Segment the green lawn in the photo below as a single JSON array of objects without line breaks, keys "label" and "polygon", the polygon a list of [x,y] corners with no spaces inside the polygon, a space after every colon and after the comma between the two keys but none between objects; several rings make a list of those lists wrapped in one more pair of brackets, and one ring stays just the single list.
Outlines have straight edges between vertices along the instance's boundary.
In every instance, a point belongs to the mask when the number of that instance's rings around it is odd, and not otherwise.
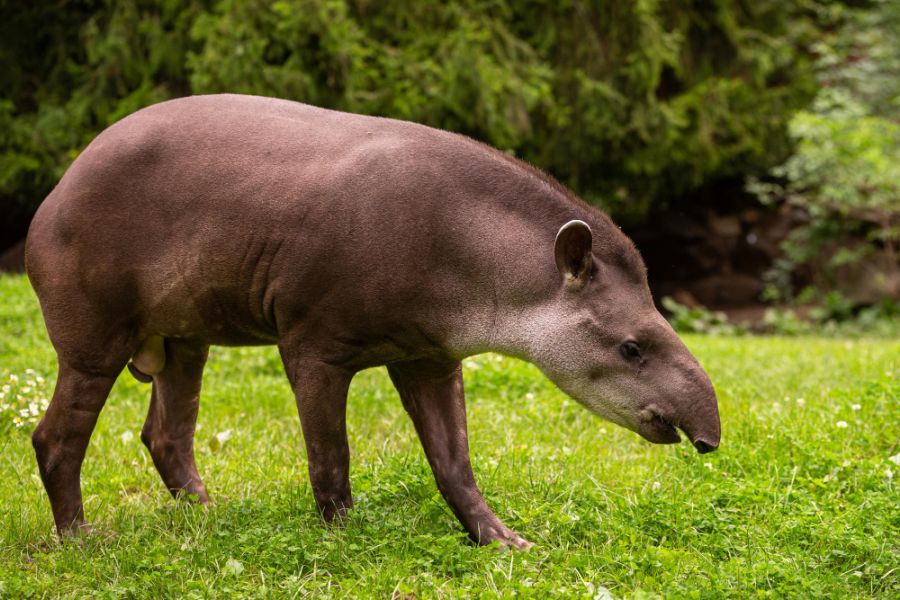
[{"label": "green lawn", "polygon": [[[50,509],[38,477],[27,427],[0,433],[0,596],[79,597],[364,596],[406,598],[478,596],[603,597],[604,587],[615,597],[895,597],[900,596],[900,523],[899,466],[889,459],[900,452],[900,341],[804,338],[686,338],[708,371],[719,393],[723,432],[720,451],[700,457],[689,445],[654,446],[591,415],[552,386],[534,366],[489,354],[465,361],[473,462],[479,483],[497,514],[536,545],[526,553],[471,546],[437,490],[415,435],[383,368],[360,373],[351,390],[348,425],[353,458],[351,472],[356,507],[344,528],[324,528],[315,512],[293,399],[274,348],[214,349],[208,366],[197,437],[198,464],[214,502],[208,510],[170,499],[138,437],[148,403],[149,388],[124,374],[111,394],[90,446],[82,475],[88,518],[101,532],[81,542],[54,542]],[[20,387],[43,376],[50,394],[56,364],[33,294],[25,277],[0,277],[0,385],[17,375]]]}]

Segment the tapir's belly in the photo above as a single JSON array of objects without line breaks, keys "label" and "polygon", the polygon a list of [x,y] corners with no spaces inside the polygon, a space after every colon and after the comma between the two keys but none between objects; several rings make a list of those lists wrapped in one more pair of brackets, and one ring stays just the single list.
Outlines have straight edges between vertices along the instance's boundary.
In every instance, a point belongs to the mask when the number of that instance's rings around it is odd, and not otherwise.
[{"label": "tapir's belly", "polygon": [[164,299],[157,304],[139,308],[143,335],[157,335],[168,338],[197,339],[210,344],[231,346],[248,345],[263,345],[277,343],[278,333],[253,318],[251,308],[242,304],[239,298],[220,292],[208,290],[205,296],[193,298],[186,302],[170,302]]},{"label": "tapir's belly", "polygon": [[236,235],[230,242],[205,240],[197,248],[198,252],[184,249],[156,263],[159,267],[143,268],[136,274],[135,283],[137,294],[135,312],[143,333],[173,338],[194,338],[218,345],[255,345],[276,343],[279,337],[272,312],[274,299],[269,264],[272,256],[255,256],[248,260],[247,254],[253,254],[251,241]]}]

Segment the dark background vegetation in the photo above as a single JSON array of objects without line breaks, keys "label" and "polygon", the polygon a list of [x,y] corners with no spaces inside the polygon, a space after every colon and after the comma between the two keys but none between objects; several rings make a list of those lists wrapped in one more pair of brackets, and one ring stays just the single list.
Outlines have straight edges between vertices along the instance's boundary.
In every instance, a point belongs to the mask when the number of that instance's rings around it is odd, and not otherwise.
[{"label": "dark background vegetation", "polygon": [[898,197],[900,193],[900,41],[900,3],[763,0],[606,1],[453,0],[448,2],[340,0],[139,0],[0,2],[0,247],[11,247],[22,238],[32,213],[78,153],[103,128],[143,106],[177,96],[225,91],[277,96],[348,111],[407,119],[468,134],[545,169],[591,202],[605,208],[633,235],[647,258],[656,293],[676,295],[683,303],[736,308],[761,301],[825,304],[832,316],[897,299]]}]

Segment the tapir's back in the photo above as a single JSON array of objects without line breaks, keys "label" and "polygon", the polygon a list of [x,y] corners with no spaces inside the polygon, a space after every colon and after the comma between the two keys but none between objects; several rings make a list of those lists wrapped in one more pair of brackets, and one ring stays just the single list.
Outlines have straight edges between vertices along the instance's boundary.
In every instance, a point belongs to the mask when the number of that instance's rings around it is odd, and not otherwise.
[{"label": "tapir's back", "polygon": [[[170,336],[205,336],[218,343],[274,342],[277,316],[269,296],[288,285],[298,313],[311,310],[303,297],[313,287],[319,298],[330,293],[354,300],[353,294],[365,294],[366,304],[380,310],[376,287],[388,303],[416,282],[404,280],[396,264],[420,273],[429,254],[409,236],[411,228],[453,229],[444,219],[458,219],[464,208],[452,189],[494,182],[482,173],[510,170],[509,160],[463,137],[408,122],[342,113],[277,99],[234,95],[188,97],[155,105],[131,115],[104,131],[85,149],[38,211],[30,230],[26,258],[29,274],[42,301],[45,287],[74,281],[106,303],[112,296],[148,329]],[[431,253],[442,256],[466,254],[430,243]],[[455,236],[440,236],[442,244],[458,244]],[[380,264],[396,265],[391,269],[375,268]]]},{"label": "tapir's back", "polygon": [[[77,220],[85,210],[97,218],[116,215],[118,220],[126,210],[132,217],[184,218],[193,213],[211,214],[238,211],[244,219],[253,215],[278,217],[283,211],[302,210],[303,201],[316,189],[341,190],[341,179],[352,173],[355,178],[365,177],[366,169],[353,168],[359,160],[392,156],[374,171],[383,176],[385,169],[401,160],[405,147],[430,144],[436,137],[451,135],[411,123],[332,111],[280,99],[235,95],[216,95],[183,98],[148,107],[122,120],[105,130],[81,153],[45,204],[71,207]],[[342,199],[336,193],[331,203]]]}]

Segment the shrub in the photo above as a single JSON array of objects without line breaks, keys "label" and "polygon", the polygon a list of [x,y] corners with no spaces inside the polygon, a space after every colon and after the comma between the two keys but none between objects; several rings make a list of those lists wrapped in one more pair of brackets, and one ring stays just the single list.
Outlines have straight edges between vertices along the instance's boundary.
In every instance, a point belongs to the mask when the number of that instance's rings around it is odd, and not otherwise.
[{"label": "shrub", "polygon": [[730,323],[725,313],[718,311],[710,311],[704,307],[689,307],[679,303],[669,296],[662,298],[661,302],[664,308],[670,313],[669,321],[675,330],[682,333],[701,333],[715,335],[733,335],[745,333],[743,328]]},{"label": "shrub", "polygon": [[805,269],[814,288],[823,294],[835,288],[837,270],[867,260],[878,265],[877,284],[881,297],[900,297],[900,266],[897,247],[900,243],[900,82],[896,76],[900,65],[900,41],[895,34],[900,25],[900,4],[877,1],[874,10],[837,10],[835,17],[841,25],[831,38],[824,38],[817,46],[819,75],[824,85],[810,108],[797,113],[790,122],[789,132],[796,142],[795,154],[770,171],[775,181],[750,180],[747,187],[766,203],[785,203],[808,214],[808,224],[794,230],[782,244],[784,254],[767,276],[770,284],[766,294],[769,299],[792,300],[795,296],[793,275]]}]

